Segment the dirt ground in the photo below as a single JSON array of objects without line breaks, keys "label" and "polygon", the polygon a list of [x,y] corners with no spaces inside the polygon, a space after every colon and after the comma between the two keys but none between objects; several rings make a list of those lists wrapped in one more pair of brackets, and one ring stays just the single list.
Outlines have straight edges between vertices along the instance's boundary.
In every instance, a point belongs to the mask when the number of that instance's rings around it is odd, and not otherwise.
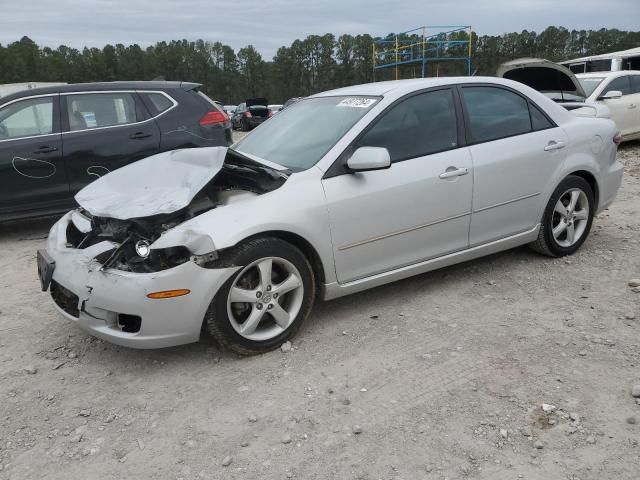
[{"label": "dirt ground", "polygon": [[139,351],[117,347],[88,336],[56,313],[47,295],[39,291],[34,258],[54,220],[20,222],[0,226],[0,479],[396,479],[598,479],[639,479],[640,472],[640,407],[630,393],[631,385],[640,384],[640,296],[627,285],[630,279],[640,277],[640,142],[622,146],[619,154],[627,170],[616,204],[595,220],[591,236],[581,250],[571,258],[550,259],[521,248],[402,281],[328,303],[319,303],[287,354],[279,351],[252,358],[239,358],[205,343],[154,351]]}]

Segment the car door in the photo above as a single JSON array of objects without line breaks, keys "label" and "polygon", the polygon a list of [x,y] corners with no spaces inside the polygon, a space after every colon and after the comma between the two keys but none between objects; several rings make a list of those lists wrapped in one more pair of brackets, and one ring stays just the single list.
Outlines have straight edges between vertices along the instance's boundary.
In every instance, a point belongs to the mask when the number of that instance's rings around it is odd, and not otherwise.
[{"label": "car door", "polygon": [[103,92],[69,93],[61,95],[61,102],[64,132],[63,137],[63,150],[69,172],[70,188],[72,195],[92,181],[122,166],[157,153],[160,145],[160,132],[156,123],[149,115],[137,94],[132,91],[109,91]]},{"label": "car door", "polygon": [[338,161],[343,161],[357,148],[367,146],[388,148],[392,162],[390,169],[353,173],[341,172],[326,174],[323,182],[329,213],[337,277],[341,284],[467,248],[472,194],[472,169],[470,154],[461,141],[454,91],[448,88],[423,92],[401,99],[379,116]]},{"label": "car door", "polygon": [[640,137],[640,74],[634,74],[629,77],[631,81],[631,93],[630,98],[631,102],[629,108],[633,113],[631,132],[634,138]]},{"label": "car door", "polygon": [[[614,78],[605,85],[601,91],[599,100],[609,108],[611,117],[615,122],[622,135],[625,137],[632,135],[637,127],[638,103],[633,101],[631,82],[631,77],[627,75]],[[611,91],[622,91],[622,97],[605,99],[601,97]]]},{"label": "car door", "polygon": [[63,206],[70,201],[68,178],[63,159],[59,121],[59,96],[55,94],[24,98],[12,101],[0,107],[0,217],[5,217],[24,212],[46,209],[55,209]]},{"label": "car door", "polygon": [[470,247],[476,246],[530,230],[539,222],[540,204],[546,200],[541,197],[554,173],[564,159],[564,149],[568,140],[564,131],[558,127],[534,104],[522,95],[510,89],[495,86],[469,85],[460,88],[464,108],[467,139],[473,163],[473,212],[470,231]]}]

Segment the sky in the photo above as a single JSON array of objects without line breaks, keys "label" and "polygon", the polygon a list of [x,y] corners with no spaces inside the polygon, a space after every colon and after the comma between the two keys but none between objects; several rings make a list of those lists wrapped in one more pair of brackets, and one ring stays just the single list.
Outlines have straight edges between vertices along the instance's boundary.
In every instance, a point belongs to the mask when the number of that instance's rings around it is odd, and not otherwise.
[{"label": "sky", "polygon": [[279,47],[288,45],[311,34],[351,34],[368,33],[375,36],[405,31],[424,25],[471,25],[478,34],[499,34],[526,29],[540,31],[550,25],[579,29],[617,28],[623,30],[640,30],[640,0],[444,0],[437,2],[430,0],[209,0],[0,0],[0,44],[8,44],[26,35],[42,46],[101,47],[108,43],[137,44],[147,46],[158,41],[179,39],[219,41],[236,49],[251,44],[267,59],[271,59]]}]

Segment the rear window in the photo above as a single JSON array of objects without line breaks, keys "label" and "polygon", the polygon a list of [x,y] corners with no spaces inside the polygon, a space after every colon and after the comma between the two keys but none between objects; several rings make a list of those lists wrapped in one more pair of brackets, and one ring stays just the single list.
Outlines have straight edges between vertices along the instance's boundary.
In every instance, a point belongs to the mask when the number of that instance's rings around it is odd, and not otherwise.
[{"label": "rear window", "polygon": [[155,111],[154,116],[159,114],[167,110],[172,107],[174,103],[165,95],[160,93],[152,92],[154,93],[144,93],[143,95],[148,99],[152,106]]}]

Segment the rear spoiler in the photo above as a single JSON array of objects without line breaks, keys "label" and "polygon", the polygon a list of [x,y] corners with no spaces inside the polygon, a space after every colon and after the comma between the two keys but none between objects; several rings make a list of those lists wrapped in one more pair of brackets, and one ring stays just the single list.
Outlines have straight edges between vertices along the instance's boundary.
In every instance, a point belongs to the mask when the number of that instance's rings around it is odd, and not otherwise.
[{"label": "rear spoiler", "polygon": [[607,106],[600,104],[592,104],[569,102],[558,102],[558,104],[562,106],[574,115],[581,117],[604,118],[610,118],[610,111]]},{"label": "rear spoiler", "polygon": [[201,86],[202,88],[202,84],[195,83],[189,82],[181,82],[180,85],[181,89],[188,91],[191,90],[198,90]]}]

